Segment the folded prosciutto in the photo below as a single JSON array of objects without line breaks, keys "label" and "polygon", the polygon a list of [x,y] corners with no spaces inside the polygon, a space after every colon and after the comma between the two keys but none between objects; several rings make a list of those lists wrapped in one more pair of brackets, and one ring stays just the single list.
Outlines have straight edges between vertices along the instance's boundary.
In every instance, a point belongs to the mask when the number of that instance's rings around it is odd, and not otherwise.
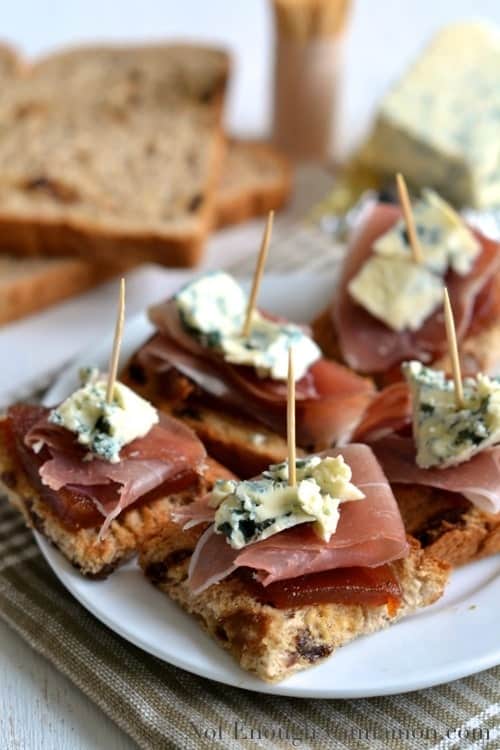
[{"label": "folded prosciutto", "polygon": [[398,382],[386,387],[375,396],[366,410],[353,435],[353,440],[370,443],[382,437],[396,433],[411,425],[412,419],[412,407],[410,390],[407,382]]},{"label": "folded prosciutto", "polygon": [[415,459],[416,450],[413,439],[393,435],[384,437],[372,443],[372,449],[380,462],[389,481],[395,484],[409,484],[433,487],[460,494],[484,512],[494,514],[500,513],[500,446],[489,448],[474,456],[466,462],[444,469],[423,469],[417,466]]},{"label": "folded prosciutto", "polygon": [[[217,351],[203,346],[195,337],[188,334],[182,325],[175,302],[171,300],[150,310],[150,318],[159,331],[137,354],[137,362],[150,373],[166,374],[172,369],[181,373],[196,385],[204,395],[259,421],[281,435],[286,436],[286,382],[267,378],[259,378],[252,367],[229,364]],[[305,376],[296,383],[296,416],[298,445],[305,448],[322,449],[343,441],[350,434],[373,395],[374,389],[370,382],[335,362],[319,359],[311,365]]]},{"label": "folded prosciutto", "polygon": [[135,439],[121,449],[119,463],[112,463],[89,455],[85,448],[77,443],[75,434],[49,421],[50,409],[28,405],[15,405],[8,410],[8,425],[14,440],[18,457],[31,480],[35,482],[44,497],[52,495],[52,508],[59,507],[73,498],[77,504],[83,497],[89,499],[99,513],[102,525],[99,536],[105,534],[110,524],[123,510],[149,493],[160,488],[165,495],[183,489],[193,483],[201,470],[205,456],[204,448],[191,430],[181,423],[165,415],[160,415],[160,420],[144,437]]},{"label": "folded prosciutto", "polygon": [[[354,238],[349,249],[331,312],[332,321],[337,333],[343,358],[348,365],[357,371],[367,373],[384,372],[406,359],[416,359],[426,362],[433,361],[446,350],[446,339],[442,307],[430,315],[418,330],[395,331],[373,316],[352,298],[348,290],[349,283],[373,254],[373,243],[401,218],[400,207],[388,204],[377,204]],[[492,281],[500,266],[500,252],[497,243],[476,233],[482,248],[469,274],[463,276],[449,270],[444,280],[448,290],[454,314],[458,341],[462,340],[471,329],[473,314],[477,310],[483,320],[492,306],[491,300],[495,290]]]},{"label": "folded prosciutto", "polygon": [[[342,568],[375,568],[406,556],[408,549],[405,533],[398,507],[387,480],[370,448],[364,445],[354,444],[326,452],[322,456],[337,456],[341,454],[352,469],[352,481],[365,495],[364,500],[342,503],[338,527],[329,542],[322,541],[313,531],[309,522],[285,530],[240,549],[235,549],[229,545],[224,535],[215,532],[213,523],[208,527],[200,538],[192,557],[189,572],[190,587],[196,592],[200,592],[223,579],[239,568],[249,568],[255,571],[255,579],[265,586],[278,581],[287,580],[310,574]],[[178,522],[186,526],[213,520],[215,511],[204,500],[177,510],[174,516]]]},{"label": "folded prosciutto", "polygon": [[414,439],[411,435],[412,411],[410,391],[408,384],[402,382],[385,388],[373,400],[355,432],[354,438],[370,445],[391,484],[412,484],[438,488],[462,495],[481,510],[488,513],[500,513],[500,446],[491,447],[474,456],[465,462],[452,467],[431,469],[420,468],[416,462],[416,448]]}]

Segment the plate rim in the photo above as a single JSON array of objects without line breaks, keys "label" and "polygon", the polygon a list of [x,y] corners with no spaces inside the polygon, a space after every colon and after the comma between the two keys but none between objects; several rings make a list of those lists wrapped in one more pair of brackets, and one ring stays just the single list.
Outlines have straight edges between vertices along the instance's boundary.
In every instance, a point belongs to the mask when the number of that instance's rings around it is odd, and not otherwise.
[{"label": "plate rim", "polygon": [[[496,666],[500,663],[500,643],[496,652],[482,658],[470,657],[459,664],[453,671],[444,667],[434,672],[430,678],[422,678],[404,683],[393,682],[385,689],[341,688],[337,690],[333,688],[312,689],[306,692],[303,687],[287,687],[287,681],[272,684],[261,680],[257,686],[248,681],[250,676],[235,662],[236,667],[241,673],[241,680],[224,679],[211,674],[208,668],[193,669],[191,664],[173,654],[169,659],[147,641],[136,636],[107,615],[67,582],[65,573],[60,564],[68,563],[58,550],[51,546],[50,542],[38,532],[34,531],[35,539],[44,558],[58,579],[70,594],[89,612],[113,632],[147,653],[166,663],[197,676],[228,686],[251,691],[256,693],[306,699],[337,699],[344,700],[377,697],[402,694],[433,687],[466,677]],[[314,666],[309,669],[309,675],[314,675]],[[163,593],[155,589],[159,597],[165,597]],[[191,616],[180,608],[181,612],[187,617]],[[372,634],[368,634],[362,637],[370,638]],[[145,585],[150,584],[145,578]],[[176,602],[169,602],[177,606]]]}]

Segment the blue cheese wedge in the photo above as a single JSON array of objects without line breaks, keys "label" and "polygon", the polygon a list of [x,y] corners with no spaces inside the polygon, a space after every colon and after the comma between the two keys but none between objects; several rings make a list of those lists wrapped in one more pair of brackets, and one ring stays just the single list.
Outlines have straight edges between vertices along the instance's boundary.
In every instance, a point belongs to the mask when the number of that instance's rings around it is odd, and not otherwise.
[{"label": "blue cheese wedge", "polygon": [[374,128],[359,157],[365,166],[392,176],[399,170],[415,187],[432,186],[458,207],[489,208],[500,204],[500,140],[498,136],[500,104],[500,88],[498,84],[498,72],[500,68],[500,36],[496,28],[485,23],[471,22],[451,25],[438,33],[411,68],[389,91],[381,103]]},{"label": "blue cheese wedge", "polygon": [[413,205],[413,213],[423,259],[419,265],[414,262],[405,223],[402,219],[373,243],[373,253],[349,284],[348,288],[351,298],[394,331],[418,330],[426,319],[442,304],[444,278],[450,269],[460,275],[468,274],[481,250],[480,244],[455,210],[434,191],[427,189],[422,192],[422,198]]},{"label": "blue cheese wedge", "polygon": [[411,259],[396,257],[386,257],[374,255],[364,264],[359,272],[350,282],[348,288],[351,297],[375,317],[380,320],[393,330],[400,331],[405,329],[418,330],[426,318],[442,304],[443,294],[443,283],[441,279],[423,266],[415,264]]},{"label": "blue cheese wedge", "polygon": [[229,544],[237,550],[249,544],[260,541],[295,525],[310,522],[319,538],[328,542],[336,530],[340,514],[339,507],[342,502],[361,500],[365,495],[351,482],[352,474],[351,469],[340,456],[322,458],[316,455],[296,462],[297,483],[295,487],[288,486],[288,463],[284,463],[270,466],[260,479],[239,482],[235,480],[218,480],[211,494],[210,505],[217,508],[215,516],[215,531],[225,535]]},{"label": "blue cheese wedge", "polygon": [[145,436],[159,420],[158,412],[150,403],[136,394],[126,386],[119,382],[114,385],[112,403],[106,404],[107,381],[100,378],[97,371],[89,368],[81,371],[82,387],[77,390],[50,413],[49,420],[53,423],[61,426],[76,434],[77,442],[89,449],[90,455],[114,463],[119,462],[121,448],[136,439]]},{"label": "blue cheese wedge", "polygon": [[228,363],[253,367],[259,377],[286,381],[288,369],[288,350],[293,345],[296,365],[295,372],[296,381],[304,376],[312,364],[321,357],[321,351],[312,339],[297,325],[266,319],[257,310],[253,313],[251,330],[248,336],[241,335],[245,320],[248,298],[238,283],[229,275],[223,272],[208,274],[188,284],[176,295],[175,299],[181,320],[187,332],[199,339],[204,346],[208,346],[221,353]]},{"label": "blue cheese wedge", "polygon": [[476,378],[466,378],[463,383],[464,399],[464,409],[456,408],[454,383],[442,372],[423,366],[420,362],[412,361],[403,365],[403,371],[410,387],[413,407],[413,431],[417,449],[416,462],[422,468],[438,467],[444,468],[468,461],[471,457],[487,448],[500,442],[500,380],[479,374]]},{"label": "blue cheese wedge", "polygon": [[[444,276],[450,269],[460,275],[466,275],[470,272],[475,261],[481,250],[481,244],[467,227],[459,214],[433,190],[424,189],[420,200],[415,202],[412,207],[416,230],[423,258],[423,266],[439,275]],[[412,253],[404,220],[400,220],[374,243],[373,249],[376,254],[390,258],[412,258]]]}]

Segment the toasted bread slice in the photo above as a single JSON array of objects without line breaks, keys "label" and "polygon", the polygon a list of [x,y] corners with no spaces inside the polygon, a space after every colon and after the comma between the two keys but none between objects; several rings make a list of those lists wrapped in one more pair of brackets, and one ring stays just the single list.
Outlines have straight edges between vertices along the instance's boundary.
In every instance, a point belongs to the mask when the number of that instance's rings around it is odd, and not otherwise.
[{"label": "toasted bread slice", "polygon": [[23,515],[27,524],[45,536],[84,576],[95,579],[104,579],[119,565],[127,560],[135,553],[145,534],[151,534],[153,529],[159,529],[167,522],[172,507],[191,502],[196,495],[209,489],[215,479],[235,476],[211,459],[207,459],[207,468],[203,478],[194,486],[185,491],[146,503],[138,502],[127,509],[112,523],[108,532],[103,538],[99,540],[99,527],[91,528],[69,529],[43,499],[14,458],[4,439],[4,431],[0,431],[0,497],[5,496]]},{"label": "toasted bread slice", "polygon": [[[273,463],[279,463],[287,457],[287,443],[284,439],[260,423],[245,416],[227,412],[224,408],[203,403],[201,394],[191,381],[174,369],[170,370],[168,382],[159,382],[155,376],[149,377],[134,355],[120,376],[121,380],[155,405],[159,410],[171,414],[187,424],[198,436],[205,446],[208,453],[242,478],[254,477]],[[299,448],[298,455],[304,454]]]},{"label": "toasted bread slice", "polygon": [[393,490],[398,503],[407,533],[417,537],[426,553],[453,566],[459,566],[500,552],[500,514],[489,514],[480,510],[463,497],[436,488],[406,485],[394,485]]},{"label": "toasted bread slice", "polygon": [[139,562],[146,575],[152,583],[196,617],[213,638],[236,658],[242,668],[269,682],[278,682],[301,670],[324,660],[338,648],[358,637],[381,629],[422,607],[433,603],[442,595],[448,576],[449,566],[424,555],[416,541],[411,540],[411,551],[407,559],[393,563],[403,593],[402,602],[397,610],[384,606],[371,607],[358,605],[328,604],[303,606],[290,609],[278,609],[258,601],[237,573],[196,595],[190,591],[187,580],[189,562],[197,541],[202,532],[198,526],[181,532],[178,526],[169,521],[159,532],[154,530],[141,546]]},{"label": "toasted bread slice", "polygon": [[123,273],[126,269],[112,264],[102,263],[98,265],[74,258],[17,258],[6,255],[0,255],[0,325],[7,323],[83,292],[106,280],[111,278],[119,272]]}]

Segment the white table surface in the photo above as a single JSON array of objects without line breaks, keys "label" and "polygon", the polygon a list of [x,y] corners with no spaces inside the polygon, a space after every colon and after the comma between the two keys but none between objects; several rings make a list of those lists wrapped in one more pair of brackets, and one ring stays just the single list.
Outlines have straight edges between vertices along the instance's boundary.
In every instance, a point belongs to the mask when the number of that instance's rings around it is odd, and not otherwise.
[{"label": "white table surface", "polygon": [[[180,36],[225,43],[233,53],[236,63],[227,116],[228,125],[233,132],[259,135],[266,132],[270,121],[270,103],[271,25],[266,0],[166,0],[161,3],[156,0],[120,0],[120,4],[98,0],[53,0],[48,6],[35,0],[17,0],[2,7],[2,38],[11,41],[29,56],[42,53],[56,46],[91,39],[146,39]],[[500,24],[500,3],[496,0],[442,0],[435,2],[428,0],[356,0],[346,41],[344,89],[341,130],[342,153],[352,146],[366,127],[377,100],[433,31],[448,21],[484,17]],[[0,621],[0,748],[8,750],[92,750],[97,748],[126,750],[136,746],[87,699],[49,664],[35,653]],[[216,267],[219,257],[236,257],[255,245],[261,229],[261,222],[253,222],[244,229],[225,232],[210,242],[206,265]],[[33,334],[24,322],[0,330],[0,355],[13,354],[12,341],[16,339],[18,353],[23,350],[22,341]],[[43,325],[60,325],[60,317],[51,312]],[[16,368],[27,364],[14,357]],[[89,297],[86,306],[91,306],[96,299]],[[153,281],[149,293],[157,294]],[[304,202],[314,197],[310,192]]]}]

